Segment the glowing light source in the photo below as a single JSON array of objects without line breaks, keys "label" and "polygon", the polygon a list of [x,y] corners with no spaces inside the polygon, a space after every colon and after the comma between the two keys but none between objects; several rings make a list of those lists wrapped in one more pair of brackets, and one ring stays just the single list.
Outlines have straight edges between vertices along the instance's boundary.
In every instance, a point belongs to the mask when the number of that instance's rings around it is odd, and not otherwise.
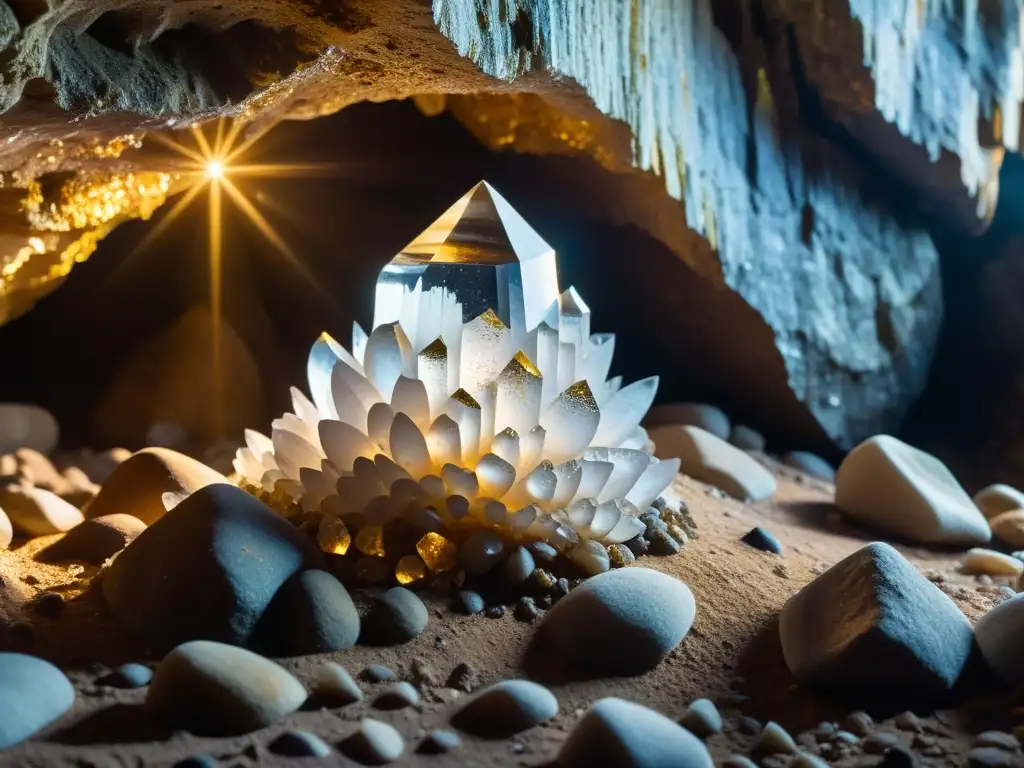
[{"label": "glowing light source", "polygon": [[208,179],[215,181],[221,180],[225,174],[225,168],[223,162],[219,159],[213,159],[207,162],[205,170],[205,174]]}]

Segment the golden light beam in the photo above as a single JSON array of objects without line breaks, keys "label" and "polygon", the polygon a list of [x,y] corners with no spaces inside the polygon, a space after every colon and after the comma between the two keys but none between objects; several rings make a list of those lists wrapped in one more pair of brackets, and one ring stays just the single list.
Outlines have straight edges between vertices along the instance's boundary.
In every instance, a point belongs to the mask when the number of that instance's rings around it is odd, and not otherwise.
[{"label": "golden light beam", "polygon": [[203,155],[161,134],[155,133],[150,135],[154,140],[168,148],[200,164],[205,164],[208,160]]},{"label": "golden light beam", "polygon": [[273,126],[268,126],[258,130],[254,135],[249,138],[236,148],[232,149],[229,144],[228,150],[224,157],[225,163],[229,163],[241,156],[264,136]]},{"label": "golden light beam", "polygon": [[222,317],[222,244],[223,246],[221,191],[223,179],[216,179],[210,184],[209,203],[209,246],[210,292],[212,343],[212,381],[214,401],[214,433],[221,437],[224,432],[223,415],[224,411],[223,404]]},{"label": "golden light beam", "polygon": [[214,153],[205,136],[204,132],[197,126],[193,126],[191,130],[194,137],[200,149],[200,151],[204,159],[203,162],[207,162],[215,157]]},{"label": "golden light beam", "polygon": [[171,223],[185,210],[204,188],[206,183],[203,181],[190,188],[171,208],[168,212],[146,235],[135,248],[136,252],[142,251],[147,247],[168,228]]},{"label": "golden light beam", "polygon": [[232,175],[257,175],[270,177],[277,176],[287,176],[299,174],[309,174],[326,173],[343,170],[345,166],[339,163],[330,164],[318,163],[298,163],[296,164],[259,164],[231,165],[229,170]]},{"label": "golden light beam", "polygon": [[218,158],[222,156],[223,143],[224,119],[223,117],[218,117],[213,152],[215,158]]}]

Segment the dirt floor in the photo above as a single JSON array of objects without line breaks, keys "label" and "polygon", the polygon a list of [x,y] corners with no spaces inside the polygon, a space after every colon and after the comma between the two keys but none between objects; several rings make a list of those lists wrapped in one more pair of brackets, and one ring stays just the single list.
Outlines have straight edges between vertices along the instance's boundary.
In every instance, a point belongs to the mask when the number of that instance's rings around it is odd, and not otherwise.
[{"label": "dirt floor", "polygon": [[[455,614],[444,600],[423,592],[432,616],[426,632],[408,644],[389,648],[357,647],[338,653],[280,660],[304,682],[317,662],[326,657],[343,664],[354,676],[368,663],[384,664],[411,681],[414,660],[431,670],[420,707],[390,712],[372,710],[367,695],[362,702],[339,709],[298,712],[276,726],[237,738],[209,739],[169,731],[148,716],[142,704],[146,690],[122,691],[95,683],[112,667],[127,660],[157,662],[157,657],[134,645],[114,624],[97,595],[87,589],[95,567],[42,565],[31,558],[55,537],[37,538],[0,555],[0,575],[8,598],[18,592],[58,591],[69,600],[63,611],[52,619],[26,609],[31,628],[10,624],[0,637],[5,650],[21,650],[50,659],[67,671],[79,694],[74,708],[53,726],[0,757],[2,766],[162,766],[199,753],[213,755],[226,765],[357,764],[338,753],[324,761],[285,759],[271,754],[266,747],[280,731],[291,728],[312,731],[334,746],[347,736],[361,717],[370,716],[393,724],[406,738],[407,753],[394,765],[543,765],[552,761],[567,733],[589,704],[604,696],[626,697],[677,719],[694,698],[714,699],[725,716],[725,730],[707,741],[717,763],[734,753],[747,754],[757,735],[749,719],[778,721],[797,739],[823,721],[838,721],[853,708],[851,704],[811,693],[795,683],[783,665],[775,618],[786,600],[812,578],[874,537],[843,522],[831,502],[832,486],[765,459],[780,479],[775,500],[748,506],[722,497],[717,490],[683,477],[676,483],[699,528],[699,538],[671,557],[644,556],[638,564],[677,576],[691,588],[697,603],[696,623],[681,644],[653,671],[636,678],[567,680],[545,670],[543,649],[531,651],[531,672],[557,695],[561,708],[556,720],[507,740],[489,742],[464,735],[461,750],[442,757],[413,754],[418,739],[433,727],[445,727],[455,702],[468,694],[445,686],[450,671],[464,661],[474,669],[478,688],[505,678],[525,677],[523,660],[539,625],[517,621],[510,610],[500,619]],[[921,731],[898,730],[889,717],[899,713],[874,711],[878,730],[895,732],[913,750],[920,765],[963,765],[973,734],[990,729],[1012,730],[1014,701],[1004,695],[993,695],[952,710],[919,709]],[[898,545],[912,562],[936,580],[973,621],[1004,596],[1007,579],[979,580],[956,573],[957,552],[938,552]],[[784,545],[783,557],[759,552],[739,540],[755,524],[768,528]],[[856,749],[832,763],[840,766],[877,764],[881,759]],[[783,766],[788,759],[775,757],[761,764]],[[383,684],[360,683],[367,694]]]}]

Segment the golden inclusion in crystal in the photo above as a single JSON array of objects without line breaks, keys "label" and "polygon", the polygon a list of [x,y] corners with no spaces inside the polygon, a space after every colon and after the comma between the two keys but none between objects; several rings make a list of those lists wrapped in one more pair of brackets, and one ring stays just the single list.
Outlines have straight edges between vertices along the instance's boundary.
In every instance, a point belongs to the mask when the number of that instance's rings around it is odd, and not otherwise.
[{"label": "golden inclusion in crystal", "polygon": [[401,558],[396,566],[395,573],[396,580],[403,585],[412,583],[423,579],[426,575],[427,571],[423,561],[417,555],[406,555]]},{"label": "golden inclusion in crystal", "polygon": [[456,545],[439,534],[430,531],[422,537],[416,545],[416,549],[423,561],[430,570],[436,573],[442,573],[453,569],[457,565],[458,551]]},{"label": "golden inclusion in crystal", "polygon": [[321,520],[318,529],[318,543],[321,550],[326,553],[330,554],[345,555],[349,550],[351,543],[350,533],[341,518],[335,515],[325,515]]},{"label": "golden inclusion in crystal", "polygon": [[384,547],[382,526],[378,525],[367,525],[360,529],[355,538],[355,545],[358,551],[367,556],[383,557],[385,553]]}]

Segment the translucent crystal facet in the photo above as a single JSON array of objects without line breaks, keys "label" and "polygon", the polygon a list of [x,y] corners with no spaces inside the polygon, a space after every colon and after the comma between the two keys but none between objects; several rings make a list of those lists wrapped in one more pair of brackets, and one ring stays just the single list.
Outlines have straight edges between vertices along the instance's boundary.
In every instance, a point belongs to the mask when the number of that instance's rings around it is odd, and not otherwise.
[{"label": "translucent crystal facet", "polygon": [[418,313],[442,328],[452,322],[452,315],[457,314],[460,325],[492,309],[508,327],[523,327],[527,332],[536,327],[552,303],[559,298],[555,252],[488,183],[480,182],[407,246],[383,269],[377,284],[374,326],[401,320],[403,309],[419,287],[418,303],[430,302],[430,311]]},{"label": "translucent crystal facet", "polygon": [[[457,546],[469,529],[485,529],[514,540],[542,539],[561,551],[624,542],[645,528],[638,516],[672,483],[679,461],[658,461],[640,421],[656,393],[656,376],[624,386],[620,377],[608,379],[615,345],[612,334],[591,333],[591,312],[575,288],[559,289],[554,252],[492,188],[481,182],[383,268],[377,285],[374,323],[368,333],[354,324],[351,353],[325,332],[314,344],[308,359],[309,396],[292,389],[292,411],[272,423],[270,437],[249,429],[234,466],[245,482],[322,518],[317,536],[322,549],[333,553],[358,552],[368,580],[390,577],[408,584],[456,568]],[[414,551],[390,527],[395,520],[419,537]]]}]

